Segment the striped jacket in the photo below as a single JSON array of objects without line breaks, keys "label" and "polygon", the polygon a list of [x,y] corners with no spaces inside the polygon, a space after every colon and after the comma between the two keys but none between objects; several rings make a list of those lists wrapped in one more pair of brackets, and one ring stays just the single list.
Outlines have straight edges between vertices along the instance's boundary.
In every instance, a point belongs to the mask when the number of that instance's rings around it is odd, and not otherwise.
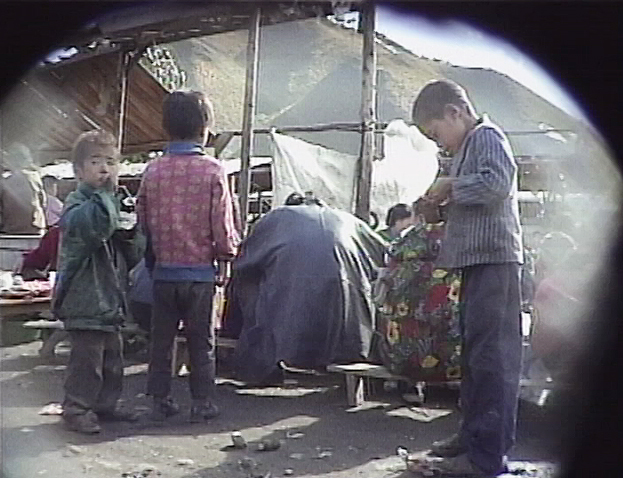
[{"label": "striped jacket", "polygon": [[460,268],[478,264],[489,264],[513,262],[523,263],[523,252],[517,193],[517,165],[507,139],[502,131],[485,117],[467,135],[453,160],[449,176],[454,178],[450,200],[447,207],[446,233],[438,263],[439,267]]}]

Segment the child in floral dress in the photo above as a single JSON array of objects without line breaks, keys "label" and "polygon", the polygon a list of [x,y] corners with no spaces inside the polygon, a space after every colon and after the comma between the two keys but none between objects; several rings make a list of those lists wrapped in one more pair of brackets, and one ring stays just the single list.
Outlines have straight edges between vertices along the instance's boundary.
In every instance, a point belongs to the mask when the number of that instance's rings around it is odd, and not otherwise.
[{"label": "child in floral dress", "polygon": [[417,202],[414,206],[415,225],[404,232],[401,237],[392,242],[388,252],[388,268],[384,278],[387,288],[379,308],[377,327],[381,335],[380,355],[383,362],[393,374],[405,376],[414,381],[434,382],[456,380],[460,378],[460,367],[459,294],[460,282],[459,275],[434,266],[440,247],[440,242],[443,237],[443,223],[427,224],[418,213]]}]

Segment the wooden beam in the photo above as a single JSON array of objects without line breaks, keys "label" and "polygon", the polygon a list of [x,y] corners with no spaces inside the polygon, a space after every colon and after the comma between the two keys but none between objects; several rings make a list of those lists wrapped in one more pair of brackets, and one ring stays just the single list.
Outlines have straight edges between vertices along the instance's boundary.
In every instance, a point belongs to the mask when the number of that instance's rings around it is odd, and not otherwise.
[{"label": "wooden beam", "polygon": [[[336,122],[332,123],[325,123],[306,126],[288,126],[264,128],[253,128],[253,134],[268,134],[272,132],[280,133],[299,132],[318,132],[331,131],[354,132],[360,133],[364,130],[361,122]],[[551,132],[568,133],[574,133],[575,131],[567,129],[550,129],[548,130],[503,131],[508,136],[537,135]],[[379,134],[383,134],[389,123],[382,121],[375,121],[375,133]],[[242,135],[242,131],[238,130],[230,130],[220,133],[222,134],[227,133],[236,136]]]},{"label": "wooden beam", "polygon": [[128,107],[129,89],[129,80],[130,70],[137,64],[141,57],[148,47],[148,44],[142,44],[130,51],[121,51],[121,55],[117,82],[119,90],[119,98],[118,115],[117,132],[118,150],[122,152],[127,128],[126,119]]},{"label": "wooden beam", "polygon": [[[330,123],[307,126],[289,126],[265,128],[256,128],[252,131],[256,134],[268,134],[272,132],[282,133],[293,132],[313,132],[332,131],[355,132],[362,132],[361,122],[337,122],[335,123]],[[241,135],[242,131],[228,131],[233,135]]]},{"label": "wooden beam", "polygon": [[223,151],[227,146],[234,135],[234,133],[228,132],[225,132],[218,134],[215,140],[213,145],[215,150],[215,154],[216,158],[220,158],[219,157]]},{"label": "wooden beam", "polygon": [[364,221],[369,222],[370,198],[372,171],[372,166],[375,154],[376,103],[376,81],[377,61],[375,39],[375,7],[373,1],[368,1],[363,6],[360,19],[363,23],[363,51],[362,80],[362,94],[361,113],[362,129],[361,146],[356,186],[355,214]]},{"label": "wooden beam", "polygon": [[115,116],[114,114],[115,133],[117,137],[117,147],[120,152],[122,149],[124,136],[127,101],[128,79],[128,73],[129,53],[121,50],[115,84],[113,87],[116,94],[114,95],[115,101],[113,105]]},{"label": "wooden beam", "polygon": [[260,8],[256,7],[251,18],[249,29],[246,64],[246,78],[242,134],[241,157],[241,171],[239,187],[240,210],[243,228],[243,236],[246,235],[247,227],[248,205],[248,199],[250,188],[250,161],[253,143],[253,127],[255,116],[255,112],[257,92],[257,86],[259,51],[259,43],[260,23],[261,15]]}]

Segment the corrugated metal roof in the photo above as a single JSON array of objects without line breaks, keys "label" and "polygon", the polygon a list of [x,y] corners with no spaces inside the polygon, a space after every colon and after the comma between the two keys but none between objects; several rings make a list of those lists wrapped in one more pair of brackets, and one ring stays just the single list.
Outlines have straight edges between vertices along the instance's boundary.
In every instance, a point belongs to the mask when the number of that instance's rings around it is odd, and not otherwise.
[{"label": "corrugated metal roof", "polygon": [[172,42],[195,37],[230,31],[247,29],[255,7],[261,6],[261,25],[267,25],[334,13],[334,7],[340,6],[347,11],[356,9],[361,0],[352,0],[348,2],[340,2],[316,0],[301,0],[289,3],[273,0],[260,3],[244,1],[210,2],[147,2],[128,7],[119,7],[96,19],[65,42],[69,46],[75,46],[81,49],[94,43],[105,42],[113,45]]},{"label": "corrugated metal roof", "polygon": [[[7,146],[14,141],[19,141],[29,146],[38,156],[42,165],[61,159],[67,159],[73,143],[81,132],[99,127],[113,130],[116,115],[114,106],[115,96],[113,92],[119,58],[118,53],[110,53],[75,62],[61,62],[53,68],[34,68],[12,91],[0,108],[2,119],[2,144]],[[140,65],[136,65],[130,71],[128,81],[128,98],[126,114],[126,126],[122,151],[125,155],[160,148],[166,139],[161,124],[162,104],[167,92],[157,80]]]}]

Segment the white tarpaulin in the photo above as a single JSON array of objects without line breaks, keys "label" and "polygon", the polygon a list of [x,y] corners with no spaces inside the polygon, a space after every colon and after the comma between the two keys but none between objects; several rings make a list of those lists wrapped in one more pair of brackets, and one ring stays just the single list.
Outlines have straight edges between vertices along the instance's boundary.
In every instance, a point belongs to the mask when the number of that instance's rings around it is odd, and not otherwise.
[{"label": "white tarpaulin", "polygon": [[[353,212],[354,206],[357,157],[332,150],[281,134],[271,133],[274,145],[273,180],[273,205],[282,205],[289,194],[297,192],[313,191],[316,196],[330,205],[346,211]],[[384,133],[384,158],[373,163],[371,195],[371,210],[382,220],[390,207],[399,202],[410,204],[424,193],[436,177],[438,171],[437,148],[435,144],[426,138],[414,127],[409,127],[402,119],[390,122]]]},{"label": "white tarpaulin", "polygon": [[383,205],[386,210],[394,204],[400,202],[410,204],[424,194],[437,176],[439,168],[437,156],[438,149],[435,143],[426,138],[415,126],[409,126],[402,120],[395,120],[390,122],[384,132],[384,159],[373,162],[373,170],[371,200],[371,204]]},{"label": "white tarpaulin", "polygon": [[347,211],[352,212],[354,204],[354,190],[357,160],[355,156],[335,151],[278,133],[271,133],[274,147],[273,172],[272,176],[273,186],[273,207],[283,204],[288,196],[293,192],[313,191],[316,196],[331,206]]}]

